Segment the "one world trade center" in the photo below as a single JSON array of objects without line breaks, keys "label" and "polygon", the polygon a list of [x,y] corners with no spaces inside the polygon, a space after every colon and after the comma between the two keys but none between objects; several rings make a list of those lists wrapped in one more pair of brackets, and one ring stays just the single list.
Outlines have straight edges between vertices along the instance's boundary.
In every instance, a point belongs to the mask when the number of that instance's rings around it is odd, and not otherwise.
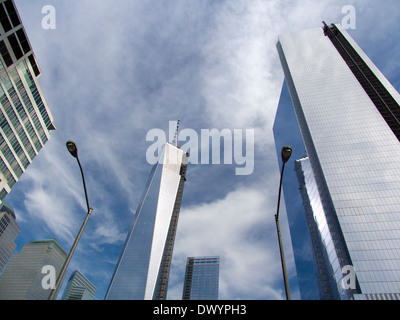
[{"label": "one world trade center", "polygon": [[105,297],[106,300],[161,300],[166,298],[169,274],[175,237],[179,214],[188,160],[188,154],[172,144],[166,143],[158,162],[153,166],[132,223]]}]

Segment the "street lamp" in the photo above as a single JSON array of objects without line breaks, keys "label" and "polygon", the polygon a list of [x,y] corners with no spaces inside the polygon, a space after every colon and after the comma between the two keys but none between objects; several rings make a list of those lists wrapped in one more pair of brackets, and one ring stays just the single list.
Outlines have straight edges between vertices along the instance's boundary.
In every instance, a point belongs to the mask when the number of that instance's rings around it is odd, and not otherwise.
[{"label": "street lamp", "polygon": [[279,246],[280,252],[282,269],[284,281],[286,296],[286,300],[291,300],[290,294],[290,290],[289,285],[287,273],[285,260],[283,247],[282,242],[280,229],[279,222],[279,212],[281,192],[283,175],[285,163],[289,160],[290,157],[292,152],[292,148],[289,146],[284,146],[282,149],[281,153],[282,163],[282,167],[280,179],[278,199],[277,210],[275,217]]},{"label": "street lamp", "polygon": [[54,300],[58,292],[61,280],[64,276],[67,268],[74,252],[89,218],[93,210],[89,205],[85,181],[83,171],[78,156],[78,150],[75,142],[70,140],[66,144],[68,150],[75,159],[76,157],[81,172],[86,201],[87,207],[87,214],[83,223],[67,257],[62,268],[58,277],[57,278],[55,288],[51,292],[47,300]]}]

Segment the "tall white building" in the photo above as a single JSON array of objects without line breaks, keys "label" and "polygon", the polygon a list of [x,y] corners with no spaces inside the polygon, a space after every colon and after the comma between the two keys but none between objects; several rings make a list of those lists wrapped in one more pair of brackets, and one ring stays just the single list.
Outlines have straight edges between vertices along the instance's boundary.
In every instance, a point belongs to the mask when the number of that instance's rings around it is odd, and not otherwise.
[{"label": "tall white building", "polygon": [[[291,101],[282,94],[274,126],[275,139],[278,155],[283,145],[293,144],[294,157],[289,164],[293,168],[285,170],[283,186],[301,294],[305,297],[319,299],[400,299],[400,99],[400,95],[344,29],[337,25],[325,25],[320,28],[280,35],[277,47]],[[309,207],[305,210],[298,211],[300,203]],[[302,197],[296,198],[299,188],[303,191]],[[297,163],[297,172],[295,159],[304,159]]]},{"label": "tall white building", "polygon": [[188,161],[188,154],[177,147],[166,143],[158,162],[153,166],[122,251],[110,283],[105,299],[114,300],[157,300],[166,298],[169,274],[180,208]]},{"label": "tall white building", "polygon": [[25,171],[50,137],[50,131],[55,129],[52,116],[36,79],[41,73],[13,0],[0,0],[0,203]]}]

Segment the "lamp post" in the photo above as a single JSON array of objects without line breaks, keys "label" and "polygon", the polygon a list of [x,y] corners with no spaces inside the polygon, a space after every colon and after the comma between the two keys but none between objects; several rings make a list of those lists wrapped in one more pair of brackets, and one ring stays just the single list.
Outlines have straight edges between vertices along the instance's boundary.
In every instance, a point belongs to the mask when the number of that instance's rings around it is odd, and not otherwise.
[{"label": "lamp post", "polygon": [[59,289],[59,287],[64,276],[67,268],[74,252],[89,218],[93,210],[89,205],[85,181],[83,171],[78,156],[78,150],[75,142],[70,140],[66,144],[68,150],[73,157],[76,158],[81,172],[86,201],[87,207],[87,214],[83,223],[73,244],[67,257],[56,281],[55,288],[51,292],[47,300],[54,300]]},{"label": "lamp post", "polygon": [[281,192],[283,175],[285,163],[289,160],[290,157],[292,152],[292,148],[289,146],[284,146],[281,151],[282,165],[279,188],[278,198],[277,211],[275,218],[276,225],[278,238],[280,253],[282,269],[284,281],[286,297],[287,300],[291,300],[290,294],[290,290],[289,285],[287,273],[285,260],[283,247],[282,242],[280,229],[279,222],[279,212]]}]

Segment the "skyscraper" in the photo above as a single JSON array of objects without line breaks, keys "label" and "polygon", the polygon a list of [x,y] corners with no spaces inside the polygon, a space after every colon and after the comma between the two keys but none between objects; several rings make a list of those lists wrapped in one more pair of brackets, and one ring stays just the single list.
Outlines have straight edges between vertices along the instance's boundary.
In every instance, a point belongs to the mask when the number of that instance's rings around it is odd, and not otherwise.
[{"label": "skyscraper", "polygon": [[12,207],[8,203],[4,202],[0,205],[0,274],[5,266],[6,265],[13,253],[16,248],[15,240],[20,231],[20,228],[16,222],[16,218],[15,213]]},{"label": "skyscraper", "polygon": [[187,260],[185,276],[182,299],[185,300],[218,300],[219,282],[219,271],[220,257],[188,257]]},{"label": "skyscraper", "polygon": [[62,296],[62,300],[93,300],[96,291],[96,287],[78,270],[75,270],[71,275],[69,279],[66,287]]},{"label": "skyscraper", "polygon": [[283,145],[292,144],[296,161],[291,162],[292,169],[285,170],[283,187],[298,278],[302,298],[315,299],[400,299],[400,225],[400,134],[400,95],[344,29],[337,25],[323,27],[279,36],[277,48],[285,76],[285,82],[274,125],[275,141],[278,155]]},{"label": "skyscraper", "polygon": [[51,266],[55,268],[55,274],[58,275],[62,267],[67,255],[55,239],[47,239],[45,240],[32,241],[22,247],[20,253],[15,253],[10,260],[0,277],[0,300],[46,300],[52,290],[43,287],[42,282],[48,271],[42,273],[43,267],[47,266]]},{"label": "skyscraper", "polygon": [[19,179],[50,137],[50,131],[55,129],[52,116],[36,79],[41,73],[13,0],[0,0],[0,203]]},{"label": "skyscraper", "polygon": [[179,148],[167,143],[163,149],[158,162],[152,169],[124,245],[109,286],[105,299],[130,300],[136,300],[165,299],[167,290],[170,267],[184,184],[188,159],[188,155]]}]

